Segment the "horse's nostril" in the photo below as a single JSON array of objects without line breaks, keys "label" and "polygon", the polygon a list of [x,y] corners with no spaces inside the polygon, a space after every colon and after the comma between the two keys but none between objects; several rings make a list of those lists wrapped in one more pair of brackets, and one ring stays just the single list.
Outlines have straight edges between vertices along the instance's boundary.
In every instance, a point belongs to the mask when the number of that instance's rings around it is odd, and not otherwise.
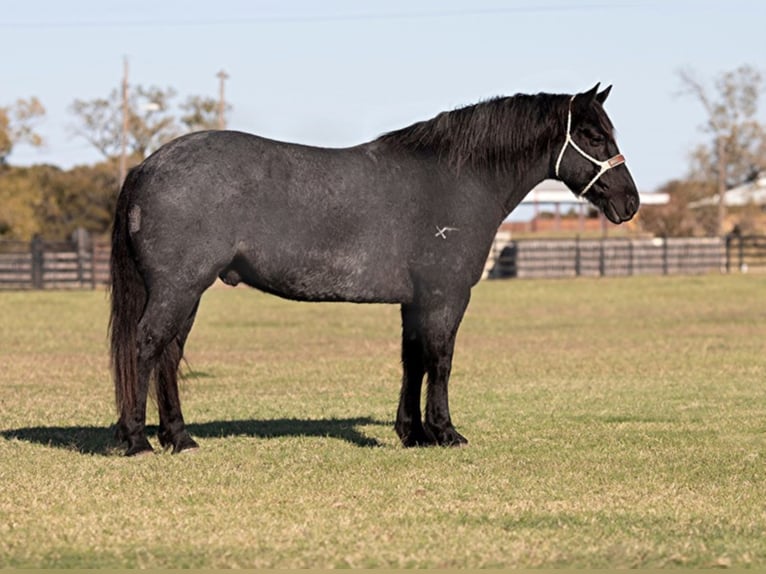
[{"label": "horse's nostril", "polygon": [[636,197],[630,196],[626,202],[626,206],[629,213],[634,213],[637,211],[639,204],[638,198]]}]

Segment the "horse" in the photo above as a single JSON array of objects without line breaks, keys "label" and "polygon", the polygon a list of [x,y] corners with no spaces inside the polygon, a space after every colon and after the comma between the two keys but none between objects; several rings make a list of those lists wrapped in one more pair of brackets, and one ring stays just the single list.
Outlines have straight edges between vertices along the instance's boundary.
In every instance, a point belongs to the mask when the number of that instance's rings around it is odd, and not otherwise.
[{"label": "horse", "polygon": [[[159,444],[176,454],[199,447],[185,426],[177,384],[178,368],[203,292],[219,278],[231,286],[240,283],[289,300],[400,304],[402,381],[394,427],[403,446],[459,446],[468,442],[454,427],[447,399],[455,338],[474,285],[479,281],[498,226],[536,184],[547,178],[557,179],[601,210],[612,223],[630,220],[640,206],[637,188],[615,142],[613,125],[602,107],[612,87],[600,91],[598,85],[580,94],[521,94],[494,98],[445,112],[353,147],[330,149],[276,141],[238,131],[206,131],[187,134],[164,145],[128,173],[117,200],[112,235],[111,268],[110,354],[119,419],[115,431],[128,456],[154,452],[145,429],[148,390],[154,382],[159,413]],[[423,378],[427,383],[424,417],[420,407]]]}]

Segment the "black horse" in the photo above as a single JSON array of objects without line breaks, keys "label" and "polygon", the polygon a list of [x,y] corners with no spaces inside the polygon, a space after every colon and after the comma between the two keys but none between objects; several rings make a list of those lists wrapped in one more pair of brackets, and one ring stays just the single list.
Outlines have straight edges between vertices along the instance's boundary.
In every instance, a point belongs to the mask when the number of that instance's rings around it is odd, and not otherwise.
[{"label": "black horse", "polygon": [[[160,421],[159,442],[176,452],[198,447],[186,429],[179,399],[176,374],[201,296],[217,277],[230,284],[244,284],[292,300],[396,303],[401,305],[403,378],[395,429],[404,446],[459,445],[467,441],[453,426],[448,405],[448,388],[455,338],[473,287],[479,280],[497,227],[533,187],[545,178],[556,178],[600,208],[612,223],[628,221],[640,206],[636,187],[613,138],[613,127],[602,107],[611,87],[599,93],[597,86],[576,96],[547,94],[504,96],[445,113],[348,149],[324,149],[274,141],[230,130],[193,133],[170,142],[129,172],[118,199],[112,238],[111,273],[111,353],[119,417],[117,436],[127,443],[127,456],[153,451],[144,433],[149,379],[155,378]],[[419,405],[424,374],[428,384],[424,420]]]}]

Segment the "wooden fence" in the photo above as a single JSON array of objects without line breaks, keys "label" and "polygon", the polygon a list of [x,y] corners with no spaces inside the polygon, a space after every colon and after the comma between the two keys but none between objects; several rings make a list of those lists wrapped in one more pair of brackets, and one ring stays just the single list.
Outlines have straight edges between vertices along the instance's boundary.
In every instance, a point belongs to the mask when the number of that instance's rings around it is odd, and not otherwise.
[{"label": "wooden fence", "polygon": [[[485,266],[485,278],[603,276],[657,274],[689,274],[713,272],[766,272],[766,236],[732,236],[724,238],[625,239],[621,238],[587,239],[528,239],[513,241],[507,233],[499,232]],[[38,238],[30,242],[0,241],[0,289],[65,289],[96,288],[107,284],[109,277],[109,245],[104,242],[94,241],[83,231],[78,231],[69,242],[46,242]]]},{"label": "wooden fence", "polygon": [[766,236],[745,236],[737,234],[731,234],[726,237],[726,272],[736,271],[747,272],[750,270],[766,270]]},{"label": "wooden fence", "polygon": [[94,241],[85,233],[81,231],[76,233],[71,242],[48,242],[37,238],[30,242],[0,241],[0,289],[70,289],[95,288],[107,283],[109,274],[109,248],[107,244]]},{"label": "wooden fence", "polygon": [[[761,238],[763,243],[755,243],[755,238],[680,238],[624,239],[620,238],[588,239],[529,239],[513,241],[498,235],[487,263],[485,276],[489,278],[502,278],[525,277],[531,278],[591,276],[621,276],[655,274],[687,274],[755,270],[754,264],[759,261],[764,265],[760,270],[766,271],[766,238]],[[732,263],[741,251],[745,267]]]}]

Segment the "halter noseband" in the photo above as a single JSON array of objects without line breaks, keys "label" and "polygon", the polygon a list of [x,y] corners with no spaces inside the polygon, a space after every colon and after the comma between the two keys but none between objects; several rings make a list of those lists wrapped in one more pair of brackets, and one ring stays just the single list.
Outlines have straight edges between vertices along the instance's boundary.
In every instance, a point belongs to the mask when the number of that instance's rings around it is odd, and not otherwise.
[{"label": "halter noseband", "polygon": [[573,94],[569,102],[567,121],[567,129],[565,142],[558,156],[555,168],[555,174],[558,179],[559,175],[559,168],[567,145],[571,145],[578,153],[600,168],[598,172],[578,195],[582,197],[605,172],[612,168],[620,165],[624,163],[625,159],[622,154],[618,154],[606,160],[602,161],[596,159],[587,153],[578,146],[571,136],[572,103],[575,97]]}]

